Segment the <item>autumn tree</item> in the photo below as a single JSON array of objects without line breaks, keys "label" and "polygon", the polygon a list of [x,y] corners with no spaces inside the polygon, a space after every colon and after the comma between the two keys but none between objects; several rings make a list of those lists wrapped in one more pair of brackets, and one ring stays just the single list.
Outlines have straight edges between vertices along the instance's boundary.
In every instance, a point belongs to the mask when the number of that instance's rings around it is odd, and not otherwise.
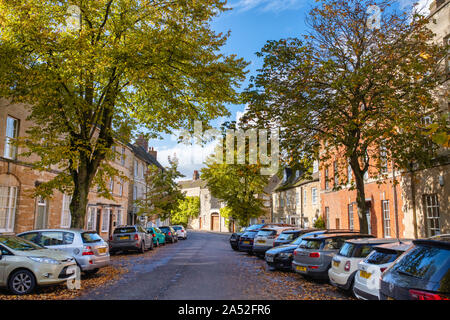
[{"label": "autumn tree", "polygon": [[175,129],[190,128],[195,119],[206,124],[212,119],[229,114],[225,104],[236,102],[236,90],[244,79],[246,63],[232,55],[227,56],[219,53],[220,48],[226,43],[228,34],[217,34],[209,28],[211,20],[226,9],[224,0],[107,0],[85,1],[0,0],[0,96],[8,99],[13,103],[25,103],[30,106],[30,119],[35,124],[23,142],[29,152],[37,154],[41,160],[33,164],[35,169],[47,170],[51,165],[60,172],[54,179],[39,186],[38,193],[49,197],[55,188],[73,195],[70,206],[73,227],[83,227],[90,188],[95,184],[104,189],[109,176],[116,174],[106,162],[116,156],[111,150],[117,138],[127,142],[135,128],[145,129],[152,136],[171,132]]},{"label": "autumn tree", "polygon": [[145,175],[146,188],[144,193],[135,201],[137,209],[137,215],[150,218],[158,218],[163,221],[171,217],[172,214],[178,206],[180,201],[184,200],[184,194],[179,189],[177,183],[178,178],[185,177],[178,170],[178,160],[176,157],[168,158],[169,165],[163,169],[153,165],[149,166],[146,174]]},{"label": "autumn tree", "polygon": [[199,217],[200,211],[200,198],[197,196],[190,197],[188,196],[183,199],[179,200],[176,208],[172,212],[171,216],[171,220],[172,224],[180,224],[186,227],[191,219]]},{"label": "autumn tree", "polygon": [[[249,105],[249,111],[243,120],[265,128],[272,126],[280,126],[280,143],[283,155],[287,162],[319,158],[322,166],[332,166],[333,159],[337,161],[338,188],[349,185],[357,190],[357,201],[360,230],[367,233],[368,225],[365,216],[366,208],[364,178],[366,174],[380,178],[387,175],[384,169],[392,164],[398,170],[407,167],[412,161],[426,165],[435,157],[435,149],[427,134],[423,119],[427,117],[441,128],[445,126],[439,115],[438,106],[433,93],[441,78],[437,70],[438,63],[443,57],[445,48],[433,42],[433,33],[426,27],[430,20],[417,13],[410,14],[396,9],[394,1],[354,0],[323,0],[311,10],[307,18],[309,33],[299,38],[291,38],[267,42],[258,55],[264,59],[264,64],[245,93],[245,99]],[[378,27],[368,7],[376,5],[381,11],[381,19]]]}]

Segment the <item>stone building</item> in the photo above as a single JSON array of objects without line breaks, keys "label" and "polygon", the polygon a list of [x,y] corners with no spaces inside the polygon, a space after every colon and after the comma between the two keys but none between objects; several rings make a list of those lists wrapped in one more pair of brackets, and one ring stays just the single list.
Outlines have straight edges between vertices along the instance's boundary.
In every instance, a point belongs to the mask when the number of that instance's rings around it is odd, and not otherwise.
[{"label": "stone building", "polygon": [[274,190],[272,194],[274,206],[273,222],[280,223],[286,223],[298,226],[304,228],[308,228],[312,227],[317,218],[320,216],[320,198],[319,194],[320,190],[318,166],[314,164],[314,169],[311,178],[307,179],[304,177],[303,173],[298,170],[295,171],[290,168],[285,168],[283,178]]}]

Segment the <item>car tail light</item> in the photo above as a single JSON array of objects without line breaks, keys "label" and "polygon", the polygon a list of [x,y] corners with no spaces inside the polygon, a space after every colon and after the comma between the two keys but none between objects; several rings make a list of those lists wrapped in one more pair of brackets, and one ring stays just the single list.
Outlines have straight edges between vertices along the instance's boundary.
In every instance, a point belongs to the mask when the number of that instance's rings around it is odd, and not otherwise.
[{"label": "car tail light", "polygon": [[139,235],[137,234],[134,235],[134,240],[139,240]]},{"label": "car tail light", "polygon": [[155,237],[156,237],[156,234],[153,233],[152,236]]},{"label": "car tail light", "polygon": [[380,272],[382,273],[388,268],[386,267],[382,267],[384,268],[380,268]]},{"label": "car tail light", "polygon": [[320,253],[318,252],[311,252],[309,255],[310,258],[318,258],[320,257]]},{"label": "car tail light", "polygon": [[83,256],[90,255],[94,255],[94,251],[93,253],[92,248],[91,246],[84,246],[82,254]]},{"label": "car tail light", "polygon": [[169,237],[171,234],[171,232],[168,232]]},{"label": "car tail light", "polygon": [[411,299],[416,300],[450,300],[450,299],[445,297],[438,294],[428,292],[417,290],[411,289],[409,291]]},{"label": "car tail light", "polygon": [[348,260],[345,264],[344,269],[345,271],[349,271],[351,266],[350,260],[349,262]]},{"label": "car tail light", "polygon": [[297,254],[297,250],[294,250],[294,256],[298,255]]},{"label": "car tail light", "polygon": [[309,269],[318,269],[318,266],[308,266]]}]

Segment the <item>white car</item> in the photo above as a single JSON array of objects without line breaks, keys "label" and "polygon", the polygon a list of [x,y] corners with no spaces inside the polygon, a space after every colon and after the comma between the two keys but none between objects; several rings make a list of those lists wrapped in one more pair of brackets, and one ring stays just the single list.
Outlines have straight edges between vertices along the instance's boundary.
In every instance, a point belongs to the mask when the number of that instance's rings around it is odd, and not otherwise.
[{"label": "white car", "polygon": [[363,238],[361,239],[355,239],[347,240],[336,255],[332,258],[331,267],[328,271],[328,274],[331,284],[339,288],[346,290],[353,290],[354,278],[358,270],[358,264],[368,256],[372,251],[374,246],[397,241],[396,239]]},{"label": "white car", "polygon": [[263,228],[259,230],[254,239],[253,246],[253,253],[259,257],[264,258],[265,252],[273,247],[275,239],[285,230],[293,230],[297,228],[293,227],[274,227],[272,228]]},{"label": "white car", "polygon": [[181,225],[173,225],[175,226],[170,226],[176,231],[178,239],[182,239],[186,240],[187,238],[187,232],[183,226]]},{"label": "white car", "polygon": [[356,298],[363,300],[380,300],[380,295],[379,291],[380,287],[379,280],[383,272],[394,263],[394,262],[400,255],[411,247],[412,243],[411,241],[406,241],[402,242],[397,242],[376,246],[369,256],[358,264],[358,271],[355,277],[353,292]]}]

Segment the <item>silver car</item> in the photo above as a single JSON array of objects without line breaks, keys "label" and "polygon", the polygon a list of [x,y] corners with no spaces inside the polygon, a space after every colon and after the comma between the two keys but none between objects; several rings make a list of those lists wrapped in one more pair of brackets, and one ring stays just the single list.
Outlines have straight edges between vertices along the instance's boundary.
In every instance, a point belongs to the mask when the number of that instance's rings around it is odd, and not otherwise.
[{"label": "silver car", "polygon": [[179,225],[173,225],[175,226],[171,226],[176,232],[177,233],[177,237],[178,239],[182,239],[186,240],[187,238],[187,232],[184,227],[185,226]]},{"label": "silver car", "polygon": [[50,249],[57,249],[65,252],[74,257],[78,265],[82,271],[88,274],[94,274],[101,268],[110,264],[110,257],[107,243],[94,231],[87,231],[80,229],[44,229],[40,230],[34,230],[18,234],[17,236],[35,243]]}]

